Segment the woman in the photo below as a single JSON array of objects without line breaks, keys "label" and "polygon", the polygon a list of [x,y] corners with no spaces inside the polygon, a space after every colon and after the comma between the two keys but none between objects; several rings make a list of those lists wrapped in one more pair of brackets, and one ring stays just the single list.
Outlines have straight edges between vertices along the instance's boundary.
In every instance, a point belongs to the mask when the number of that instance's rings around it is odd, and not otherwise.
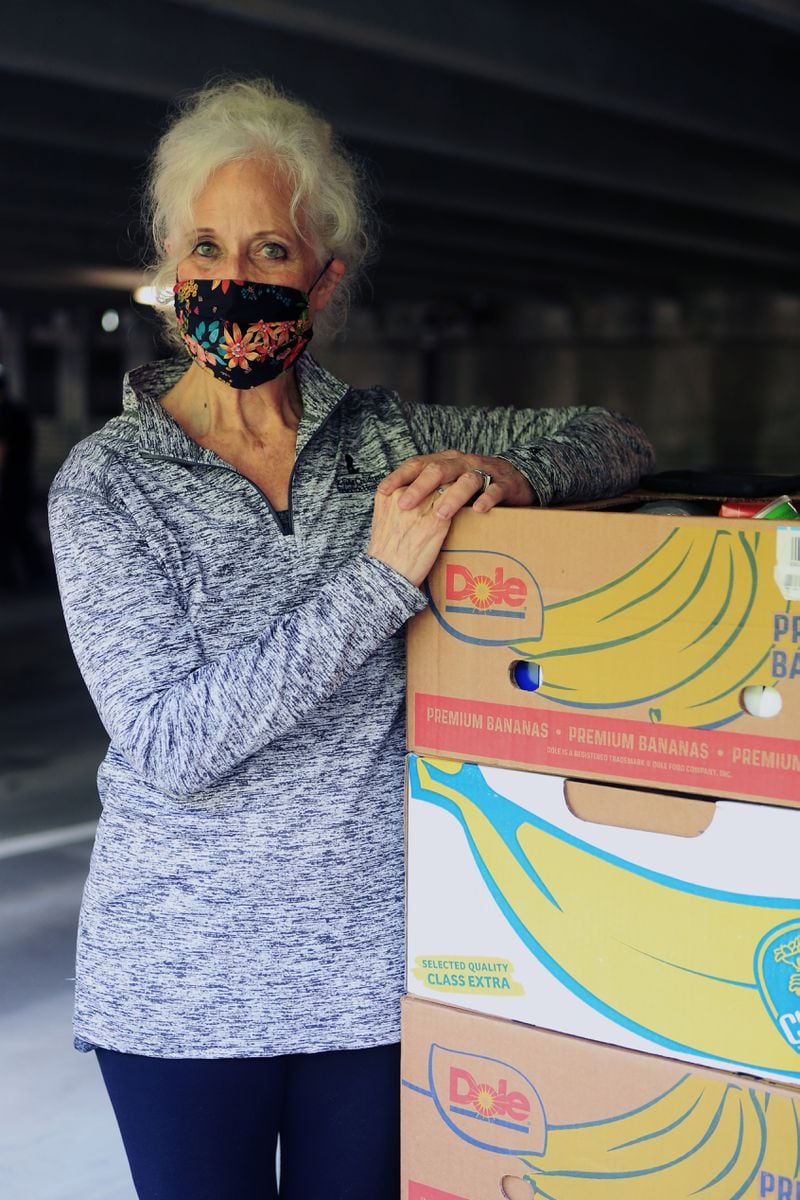
[{"label": "woman", "polygon": [[280,1134],[282,1198],[391,1197],[398,1192],[399,1004],[403,983],[403,624],[426,604],[420,589],[459,508],[560,501],[623,491],[651,464],[650,447],[633,423],[598,409],[460,410],[410,405],[384,389],[350,390],[305,351],[313,326],[335,305],[364,254],[364,225],[353,171],[323,121],[264,82],[237,82],[195,95],[162,140],[154,164],[151,192],[162,276],[174,282],[179,357],[140,368],[126,380],[122,414],[74,448],[51,487],[51,530],[65,617],[77,659],[112,742],[97,777],[103,807],[80,919],[75,1030],[78,1047],[95,1050],[119,1121],[140,1198],[242,1200],[277,1196],[272,1163]]}]

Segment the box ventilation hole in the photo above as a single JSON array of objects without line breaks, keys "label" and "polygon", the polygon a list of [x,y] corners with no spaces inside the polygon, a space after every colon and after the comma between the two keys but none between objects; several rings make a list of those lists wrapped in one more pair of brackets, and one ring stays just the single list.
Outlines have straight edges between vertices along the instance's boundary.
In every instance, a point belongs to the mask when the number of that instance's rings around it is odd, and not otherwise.
[{"label": "box ventilation hole", "polygon": [[510,667],[510,676],[513,686],[521,690],[532,692],[538,690],[544,683],[542,668],[536,663],[525,660],[515,660]]},{"label": "box ventilation hole", "polygon": [[519,1177],[507,1175],[501,1179],[501,1196],[508,1200],[534,1200],[535,1193],[529,1181]]},{"label": "box ventilation hole", "polygon": [[779,713],[782,707],[782,697],[776,688],[770,686],[750,685],[743,689],[740,698],[741,705],[745,712],[757,717],[768,718],[773,717]]}]

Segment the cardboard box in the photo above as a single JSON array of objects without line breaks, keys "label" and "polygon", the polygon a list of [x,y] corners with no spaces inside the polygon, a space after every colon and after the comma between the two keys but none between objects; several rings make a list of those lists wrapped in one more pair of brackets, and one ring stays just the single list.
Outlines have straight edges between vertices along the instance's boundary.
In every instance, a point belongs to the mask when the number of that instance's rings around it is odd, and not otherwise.
[{"label": "cardboard box", "polygon": [[[412,750],[489,763],[689,792],[800,805],[800,526],[764,521],[559,510],[499,509],[483,515],[467,511],[458,516],[428,581],[430,605],[409,627],[409,745]],[[767,687],[780,711],[769,717],[753,715],[744,709],[744,688]],[[535,683],[540,672],[539,690],[526,691],[514,683]]]},{"label": "cardboard box", "polygon": [[789,1089],[755,1086],[744,1078],[616,1049],[408,998],[403,1001],[402,1100],[402,1197],[406,1200],[612,1200],[796,1200],[800,1197],[800,1094]]},{"label": "cardboard box", "polygon": [[418,996],[586,1038],[796,1084],[800,1078],[800,814],[787,808],[642,793],[598,783],[566,781],[553,776],[409,757],[407,817],[407,991]]}]

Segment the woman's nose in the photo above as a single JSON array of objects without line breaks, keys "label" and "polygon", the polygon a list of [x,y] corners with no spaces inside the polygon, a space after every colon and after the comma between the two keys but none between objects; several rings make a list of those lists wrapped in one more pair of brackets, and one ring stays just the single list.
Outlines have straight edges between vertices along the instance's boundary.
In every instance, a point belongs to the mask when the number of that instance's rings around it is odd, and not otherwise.
[{"label": "woman's nose", "polygon": [[208,264],[212,267],[214,278],[240,280],[247,279],[249,269],[247,248],[230,244],[224,248],[223,253],[217,256],[213,262]]},{"label": "woman's nose", "polygon": [[240,252],[232,252],[227,257],[225,262],[226,272],[225,277],[236,280],[244,280],[248,278],[248,260],[247,255],[244,251]]}]

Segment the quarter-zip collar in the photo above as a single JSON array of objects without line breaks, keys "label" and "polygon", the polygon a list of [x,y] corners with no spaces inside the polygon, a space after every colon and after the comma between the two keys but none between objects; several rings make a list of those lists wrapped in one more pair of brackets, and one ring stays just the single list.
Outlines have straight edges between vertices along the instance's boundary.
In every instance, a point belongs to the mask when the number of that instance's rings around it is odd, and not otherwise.
[{"label": "quarter-zip collar", "polygon": [[[191,364],[188,357],[153,361],[133,370],[125,378],[123,389],[123,414],[137,421],[139,446],[148,453],[185,462],[220,464],[224,462],[214,451],[204,448],[194,441],[162,406],[160,400],[180,379]],[[306,352],[298,360],[295,367],[302,408],[302,414],[297,435],[296,457],[350,390],[348,385],[336,378]]]},{"label": "quarter-zip collar", "polygon": [[296,362],[296,373],[302,408],[302,413],[297,436],[296,458],[298,457],[310,439],[324,424],[327,419],[343,400],[349,391],[349,385],[340,380],[324,368],[306,350]]}]

